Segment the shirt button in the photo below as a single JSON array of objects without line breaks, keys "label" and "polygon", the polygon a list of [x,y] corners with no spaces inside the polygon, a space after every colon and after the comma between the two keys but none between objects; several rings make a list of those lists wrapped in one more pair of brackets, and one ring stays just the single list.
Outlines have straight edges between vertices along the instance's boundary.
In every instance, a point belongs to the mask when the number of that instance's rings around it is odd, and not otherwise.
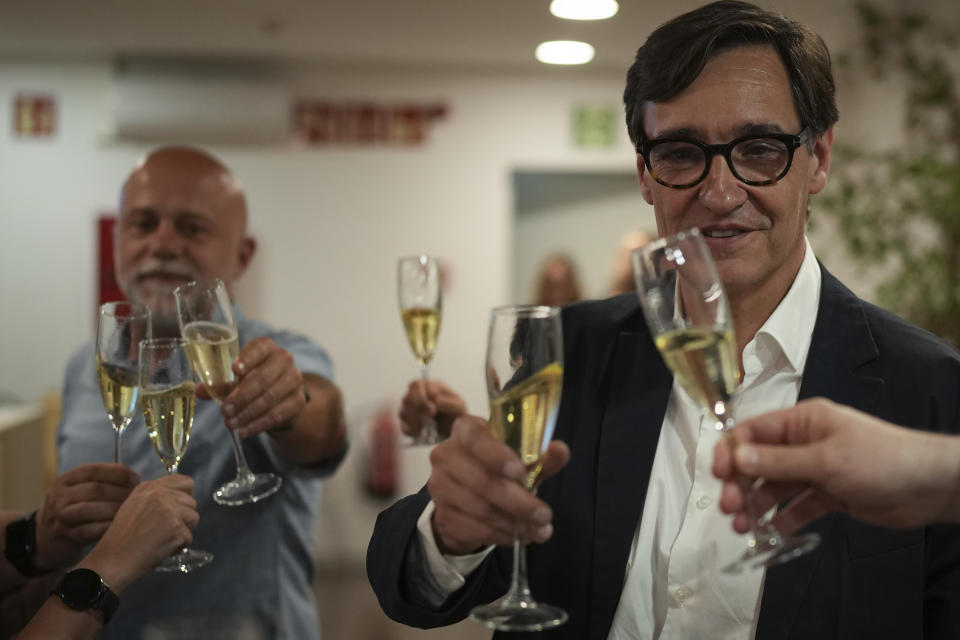
[{"label": "shirt button", "polygon": [[696,503],[697,508],[701,510],[705,510],[711,506],[713,501],[710,497],[704,495],[699,497]]},{"label": "shirt button", "polygon": [[688,588],[684,587],[680,587],[675,590],[674,595],[676,601],[681,605],[687,600],[689,599],[692,594]]}]

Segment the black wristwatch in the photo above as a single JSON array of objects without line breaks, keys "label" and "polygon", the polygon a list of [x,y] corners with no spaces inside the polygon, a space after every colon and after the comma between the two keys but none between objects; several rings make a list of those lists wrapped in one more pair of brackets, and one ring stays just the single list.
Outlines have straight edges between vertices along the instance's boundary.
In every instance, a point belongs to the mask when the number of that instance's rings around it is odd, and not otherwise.
[{"label": "black wristwatch", "polygon": [[109,621],[119,606],[119,598],[109,587],[97,573],[90,569],[80,568],[66,573],[58,582],[51,595],[57,595],[69,608],[80,611],[91,610],[98,611],[102,614],[104,625]]},{"label": "black wristwatch", "polygon": [[7,525],[5,535],[5,555],[8,561],[23,575],[27,577],[35,577],[48,573],[53,570],[40,569],[35,564],[37,548],[36,539],[36,511],[11,522]]}]

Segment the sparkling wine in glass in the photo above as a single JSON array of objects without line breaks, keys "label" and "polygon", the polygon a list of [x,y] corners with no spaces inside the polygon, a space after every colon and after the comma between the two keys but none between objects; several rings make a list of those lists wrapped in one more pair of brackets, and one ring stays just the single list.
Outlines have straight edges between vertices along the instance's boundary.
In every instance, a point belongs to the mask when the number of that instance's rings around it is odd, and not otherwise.
[{"label": "sparkling wine in glass", "polygon": [[151,337],[151,313],[145,305],[123,301],[104,303],[99,310],[96,343],[96,369],[104,407],[114,430],[114,462],[120,463],[121,436],[137,411],[139,398],[138,341]]},{"label": "sparkling wine in glass", "polygon": [[[235,389],[237,378],[232,368],[239,352],[238,334],[234,319],[232,304],[225,286],[220,279],[209,281],[194,281],[176,288],[174,292],[182,338],[186,341],[187,355],[197,374],[216,402],[220,403]],[[274,473],[253,473],[249,468],[238,436],[235,431],[229,430],[235,456],[237,471],[236,477],[222,485],[214,492],[213,497],[218,504],[236,506],[257,502],[275,493],[281,487],[282,479]]]},{"label": "sparkling wine in glass", "polygon": [[[185,350],[185,342],[179,338],[160,338],[141,341],[139,349],[139,376],[142,406],[148,435],[160,460],[169,474],[176,473],[187,448],[194,417],[196,383]],[[184,547],[158,565],[155,571],[188,573],[213,561],[213,554],[205,551]]]},{"label": "sparkling wine in glass", "polygon": [[[425,255],[401,258],[398,262],[398,299],[401,317],[408,342],[414,354],[422,378],[426,382],[429,376],[429,364],[435,352],[442,319],[442,298],[438,265],[436,259]],[[426,418],[416,436],[408,445],[432,445],[441,440],[434,419]]]},{"label": "sparkling wine in glass", "polygon": [[[632,253],[634,275],[641,304],[656,345],[676,380],[696,404],[714,419],[717,430],[730,431],[735,427],[732,405],[739,382],[739,363],[732,316],[726,294],[709,250],[698,229],[694,228],[669,237],[657,239]],[[782,536],[752,505],[751,480],[744,477],[740,479],[747,497],[747,508],[751,522],[753,537],[742,557],[723,569],[729,573],[784,563],[809,551],[819,544],[819,536],[813,533],[794,536]]]},{"label": "sparkling wine in glass", "polygon": [[[532,491],[541,470],[542,458],[553,435],[561,396],[563,373],[563,349],[560,311],[557,307],[535,306],[506,306],[492,310],[486,357],[486,377],[493,434],[517,453],[528,471],[523,483],[527,490]],[[493,629],[504,631],[539,631],[563,625],[569,616],[559,607],[535,601],[530,591],[527,579],[525,547],[516,536],[513,547],[514,557],[511,584],[507,593],[494,602],[474,608],[470,614],[471,619]]]}]

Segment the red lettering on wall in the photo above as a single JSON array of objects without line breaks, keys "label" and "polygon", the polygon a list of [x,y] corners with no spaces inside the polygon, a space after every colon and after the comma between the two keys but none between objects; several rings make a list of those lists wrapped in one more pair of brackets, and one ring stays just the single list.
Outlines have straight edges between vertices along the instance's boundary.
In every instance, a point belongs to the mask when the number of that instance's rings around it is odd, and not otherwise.
[{"label": "red lettering on wall", "polygon": [[300,100],[294,105],[293,118],[293,135],[295,140],[308,145],[377,145],[414,146],[424,143],[431,124],[447,115],[448,110],[445,104],[411,105],[381,105],[370,103],[335,102],[312,100]]}]

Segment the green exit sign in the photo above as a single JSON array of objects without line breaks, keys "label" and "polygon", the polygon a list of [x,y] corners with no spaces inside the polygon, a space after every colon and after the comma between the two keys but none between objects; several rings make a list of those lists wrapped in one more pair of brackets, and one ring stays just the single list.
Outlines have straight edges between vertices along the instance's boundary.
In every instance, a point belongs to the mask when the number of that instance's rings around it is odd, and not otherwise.
[{"label": "green exit sign", "polygon": [[600,106],[578,105],[573,108],[572,120],[573,142],[575,146],[583,148],[605,148],[614,145],[614,135],[618,113],[616,108],[608,105]]}]

